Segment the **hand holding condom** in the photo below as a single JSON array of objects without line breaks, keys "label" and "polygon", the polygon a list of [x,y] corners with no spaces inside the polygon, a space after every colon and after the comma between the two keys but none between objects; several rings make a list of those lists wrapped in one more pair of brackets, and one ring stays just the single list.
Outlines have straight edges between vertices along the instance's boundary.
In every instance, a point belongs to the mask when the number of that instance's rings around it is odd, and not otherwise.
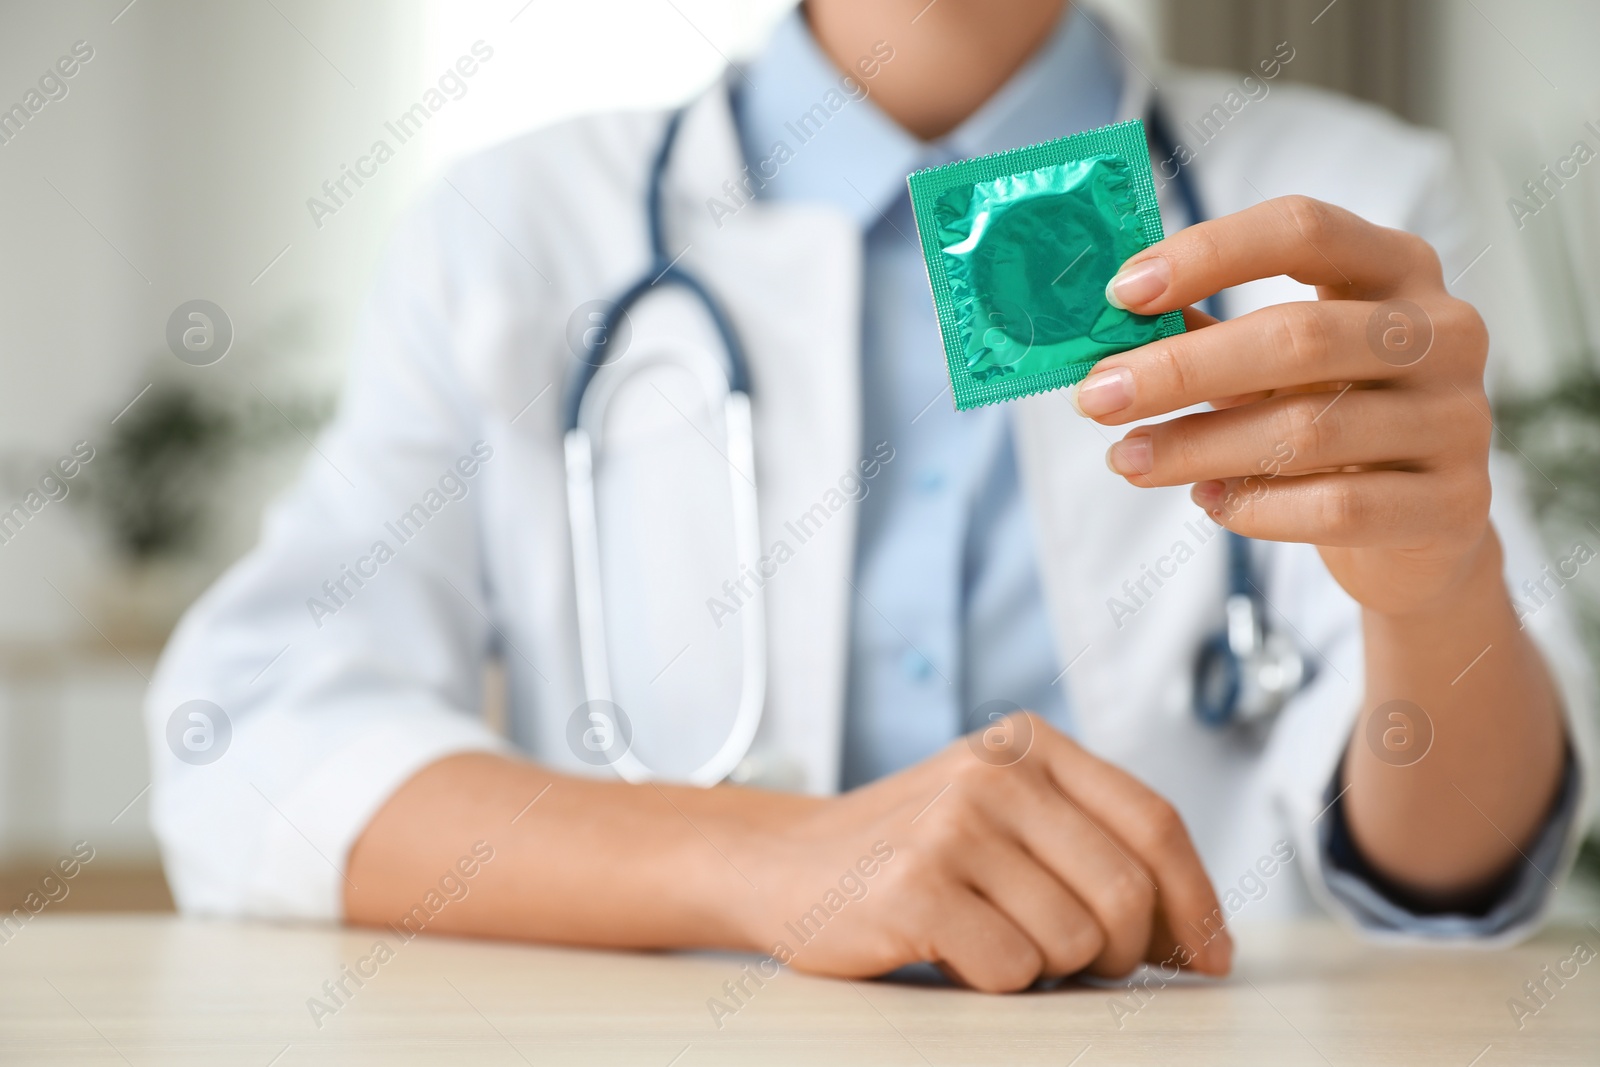
[{"label": "hand holding condom", "polygon": [[[1488,538],[1490,416],[1483,385],[1488,333],[1475,309],[1447,293],[1437,255],[1420,237],[1368,223],[1350,212],[1309,198],[1289,196],[1191,227],[1131,257],[1107,287],[1111,302],[1148,316],[1182,308],[1188,331],[1106,358],[1077,387],[1073,402],[1084,415],[1108,426],[1148,420],[1206,402],[1215,409],[1136,428],[1108,451],[1107,465],[1137,486],[1193,485],[1191,497],[1219,523],[1247,537],[1315,544],[1340,586],[1368,609],[1396,615],[1423,608],[1451,590]],[[1316,287],[1318,300],[1276,305],[1221,323],[1189,306],[1222,289],[1279,274]]]}]

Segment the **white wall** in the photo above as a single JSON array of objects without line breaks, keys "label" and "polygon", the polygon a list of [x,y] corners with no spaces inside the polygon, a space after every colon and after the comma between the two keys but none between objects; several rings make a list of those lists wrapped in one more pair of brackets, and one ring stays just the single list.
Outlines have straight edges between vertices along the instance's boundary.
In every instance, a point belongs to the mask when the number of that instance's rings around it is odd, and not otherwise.
[{"label": "white wall", "polygon": [[[513,60],[502,64],[499,54],[470,90],[479,98],[452,115],[449,125],[439,124],[429,144],[430,159],[438,162],[498,141],[517,132],[582,113],[615,108],[668,106],[684,101],[717,77],[727,60],[745,60],[760,48],[772,24],[796,4],[796,0],[612,0],[602,3],[554,4],[539,0],[517,14],[527,0],[423,0],[426,41],[424,71],[444,71],[471,42],[480,38],[497,49],[505,48]],[[1159,0],[1086,0],[1132,31],[1150,38],[1159,38]]]},{"label": "white wall", "polygon": [[[304,203],[336,165],[368,142],[378,114],[414,83],[418,42],[414,18],[392,17],[382,0],[348,0],[333,7],[301,0],[274,0],[291,24],[270,5],[141,0],[112,22],[126,0],[88,5],[7,5],[0,16],[0,104],[9,105],[79,39],[95,50],[62,99],[48,104],[0,153],[0,197],[7,206],[0,257],[0,450],[25,477],[79,439],[103,444],[112,418],[158,373],[227,392],[284,396],[336,378],[351,312],[397,204],[410,194],[410,176],[425,166],[420,154],[398,160],[350,209],[317,231]],[[27,607],[0,615],[0,642],[32,641],[89,630],[68,599],[99,620],[93,600],[103,588],[104,565],[72,506],[50,505],[15,541],[0,547],[0,601]],[[238,333],[233,353],[212,368],[187,367],[165,350],[165,323],[176,305],[201,296],[225,308]],[[250,508],[267,487],[239,486]],[[49,576],[67,597],[53,595],[40,577]],[[286,247],[288,252],[262,277],[257,276]],[[7,504],[19,489],[5,486]]]},{"label": "white wall", "polygon": [[431,160],[436,162],[503,139],[518,132],[583,113],[609,109],[666,106],[686,100],[718,75],[727,59],[744,59],[758,48],[772,22],[791,6],[794,0],[613,0],[604,3],[560,4],[538,0],[524,8],[525,0],[423,0],[425,33],[424,72],[443,71],[476,39],[496,48],[496,58],[475,78],[472,93],[479,97],[435,131],[427,147]]},{"label": "white wall", "polygon": [[1510,357],[1501,366],[1503,382],[1517,389],[1547,384],[1555,373],[1600,348],[1600,158],[1580,168],[1577,177],[1519,229],[1506,204],[1541,167],[1569,154],[1579,138],[1600,153],[1600,63],[1596,63],[1596,43],[1600,41],[1600,5],[1584,0],[1472,0],[1435,0],[1432,15],[1438,32],[1414,68],[1425,119],[1453,135],[1485,226],[1484,241],[1493,247],[1476,268],[1497,343]]},{"label": "white wall", "polygon": [[[81,439],[103,448],[113,418],[149,381],[180,378],[220,393],[292,396],[336,380],[354,306],[394,213],[427,163],[420,152],[401,159],[347,211],[317,231],[304,205],[328,172],[368,142],[381,114],[415,89],[421,41],[415,6],[372,0],[217,3],[175,0],[104,1],[0,6],[0,108],[16,102],[79,40],[94,50],[60,99],[47,103],[0,152],[0,470],[0,507],[9,506],[50,461]],[[137,705],[164,625],[180,602],[252,535],[258,504],[290,473],[288,454],[248,467],[229,490],[227,538],[206,557],[139,576],[112,567],[97,531],[70,500],[49,505],[0,551],[0,797],[0,853],[55,852],[79,836],[111,855],[151,853],[142,804],[111,821],[148,781]],[[165,323],[174,306],[200,296],[225,308],[238,332],[233,352],[213,367],[188,367],[165,350]]]}]

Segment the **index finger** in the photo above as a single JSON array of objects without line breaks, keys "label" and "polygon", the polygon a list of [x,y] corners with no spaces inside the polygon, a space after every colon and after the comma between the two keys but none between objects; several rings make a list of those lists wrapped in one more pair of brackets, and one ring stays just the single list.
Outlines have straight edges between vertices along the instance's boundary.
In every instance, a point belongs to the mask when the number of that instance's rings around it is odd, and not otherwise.
[{"label": "index finger", "polygon": [[1221,905],[1179,814],[1173,806],[1129,774],[1097,758],[1066,738],[1051,739],[1041,747],[1051,778],[1064,797],[1081,809],[1094,824],[1107,830],[1156,883],[1160,909],[1175,940],[1189,949],[1189,959],[1198,969],[1215,974],[1225,974],[1231,962],[1232,942],[1223,925]]},{"label": "index finger", "polygon": [[1157,314],[1195,304],[1219,291],[1248,281],[1283,275],[1347,298],[1376,299],[1395,293],[1418,275],[1443,285],[1437,256],[1426,242],[1406,232],[1375,225],[1342,208],[1300,195],[1269,200],[1227,216],[1195,224],[1132,256],[1107,285],[1107,298],[1113,305],[1144,314]]}]

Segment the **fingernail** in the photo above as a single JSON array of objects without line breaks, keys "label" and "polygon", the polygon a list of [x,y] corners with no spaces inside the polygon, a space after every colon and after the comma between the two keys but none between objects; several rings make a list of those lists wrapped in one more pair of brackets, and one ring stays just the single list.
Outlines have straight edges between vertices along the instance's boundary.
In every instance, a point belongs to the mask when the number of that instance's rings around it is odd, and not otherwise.
[{"label": "fingernail", "polygon": [[1079,413],[1087,417],[1096,418],[1111,414],[1128,406],[1133,398],[1133,381],[1131,371],[1121,367],[1093,373],[1076,385],[1071,394],[1072,403]]},{"label": "fingernail", "polygon": [[1212,480],[1196,483],[1191,490],[1191,499],[1196,505],[1209,512],[1218,506],[1222,501],[1226,487],[1222,481],[1216,480]]},{"label": "fingernail", "polygon": [[1153,468],[1153,451],[1150,435],[1145,433],[1135,433],[1112,445],[1106,456],[1107,465],[1115,473],[1126,476],[1148,474]]},{"label": "fingernail", "polygon": [[1171,277],[1170,265],[1163,257],[1158,256],[1140,262],[1123,270],[1113,277],[1106,287],[1106,299],[1114,307],[1128,311],[1132,306],[1145,304],[1161,295],[1168,287]]}]

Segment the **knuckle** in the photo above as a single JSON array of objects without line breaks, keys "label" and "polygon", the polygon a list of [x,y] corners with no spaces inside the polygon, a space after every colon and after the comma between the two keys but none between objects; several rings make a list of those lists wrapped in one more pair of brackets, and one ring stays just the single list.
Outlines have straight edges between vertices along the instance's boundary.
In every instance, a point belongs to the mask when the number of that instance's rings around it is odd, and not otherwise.
[{"label": "knuckle", "polygon": [[1354,485],[1347,480],[1339,480],[1323,486],[1318,494],[1319,528],[1328,532],[1330,543],[1338,543],[1360,529],[1365,519],[1366,506]]},{"label": "knuckle", "polygon": [[1467,455],[1474,470],[1482,471],[1490,453],[1495,431],[1493,423],[1484,418],[1462,418],[1461,402],[1464,398],[1478,413],[1489,410],[1491,405],[1480,381],[1469,388],[1461,389],[1459,395],[1452,389],[1444,390],[1440,398],[1441,407],[1434,419],[1434,424],[1448,429],[1440,435],[1443,440],[1440,450],[1441,455]]},{"label": "knuckle", "polygon": [[1193,376],[1188,368],[1193,358],[1192,345],[1185,334],[1175,338],[1169,338],[1166,343],[1154,346],[1156,355],[1154,366],[1158,381],[1162,382],[1172,396],[1187,397],[1193,384]]},{"label": "knuckle", "polygon": [[1472,486],[1465,494],[1470,506],[1470,513],[1473,523],[1483,523],[1489,521],[1492,492],[1490,480],[1486,477],[1474,478]]},{"label": "knuckle", "polygon": [[1182,235],[1188,240],[1190,265],[1198,273],[1208,277],[1216,273],[1223,263],[1223,255],[1222,250],[1215,236],[1213,227],[1207,223],[1184,230]]},{"label": "knuckle", "polygon": [[947,809],[943,814],[947,817],[958,813],[967,818],[976,813],[976,798],[995,785],[997,767],[980,758],[976,752],[969,749],[961,754],[945,780],[951,787],[929,810],[929,815],[941,808]]},{"label": "knuckle", "polygon": [[1050,725],[1047,720],[1031,710],[1025,710],[1017,713],[1015,717],[1021,720],[1032,730],[1037,734],[1051,729]]},{"label": "knuckle", "polygon": [[1329,236],[1335,225],[1334,211],[1328,203],[1303,195],[1291,195],[1279,199],[1279,204],[1296,230],[1314,246]]},{"label": "knuckle", "polygon": [[1339,433],[1338,412],[1325,410],[1328,402],[1326,393],[1300,393],[1285,397],[1279,409],[1277,430],[1280,439],[1291,442],[1297,454],[1309,456],[1324,455],[1337,448]]},{"label": "knuckle", "polygon": [[999,827],[1005,824],[1010,814],[1028,806],[1031,797],[1040,787],[1041,781],[1046,777],[1032,751],[1018,761],[991,768],[977,795],[981,801],[975,799],[971,805],[974,832],[980,834],[1001,833]]},{"label": "knuckle", "polygon": [[951,755],[950,765],[945,769],[948,780],[959,784],[976,780],[986,766],[981,760],[977,759],[962,739],[958,739],[950,747],[949,751]]},{"label": "knuckle", "polygon": [[896,862],[880,869],[879,884],[871,891],[889,905],[882,913],[892,917],[892,927],[907,931],[928,931],[940,914],[936,889],[949,884],[939,868],[930,864],[928,855],[921,849],[909,846],[905,851],[905,863],[899,862],[901,850],[896,850]]},{"label": "knuckle", "polygon": [[1467,369],[1480,379],[1486,365],[1490,340],[1487,324],[1478,309],[1466,301],[1452,298],[1445,302],[1439,312],[1439,330],[1451,338],[1450,347],[1452,352],[1465,360]]},{"label": "knuckle", "polygon": [[1141,843],[1147,853],[1157,855],[1168,855],[1182,848],[1188,838],[1186,827],[1178,810],[1169,802],[1160,798],[1152,798],[1141,813],[1139,824],[1142,837]]},{"label": "knuckle", "polygon": [[1107,910],[1118,927],[1146,920],[1153,910],[1155,902],[1155,891],[1146,876],[1130,864],[1106,879]]},{"label": "knuckle", "polygon": [[1491,342],[1490,332],[1487,323],[1477,308],[1467,304],[1468,316],[1467,328],[1469,350],[1471,354],[1471,367],[1475,377],[1481,380],[1487,366]]},{"label": "knuckle", "polygon": [[1431,243],[1417,235],[1406,233],[1405,237],[1414,270],[1427,276],[1430,280],[1443,281],[1443,266],[1437,251]]},{"label": "knuckle", "polygon": [[1157,461],[1155,469],[1149,477],[1163,481],[1180,481],[1189,480],[1190,473],[1207,469],[1216,447],[1215,441],[1205,433],[1186,432],[1192,424],[1186,416],[1177,420],[1150,427],[1150,433]]},{"label": "knuckle", "polygon": [[1025,759],[1031,755],[1041,740],[1055,732],[1047,720],[1031,710],[1022,710],[1009,715],[1013,728],[1012,735],[1019,746],[1026,746],[1026,750],[1021,757]]},{"label": "knuckle", "polygon": [[[1494,442],[1495,427],[1491,422],[1475,420],[1470,429],[1472,437],[1474,467],[1476,471],[1484,476],[1484,492],[1488,494],[1487,466]],[[1487,394],[1483,394],[1473,402],[1484,407],[1489,407]]]},{"label": "knuckle", "polygon": [[1458,519],[1453,525],[1459,528],[1472,529],[1488,520],[1492,493],[1490,481],[1483,472],[1475,472],[1470,476],[1461,480],[1465,482],[1451,494],[1459,514]]},{"label": "knuckle", "polygon": [[1327,324],[1321,309],[1314,303],[1282,304],[1273,319],[1273,335],[1270,339],[1279,352],[1284,353],[1293,367],[1308,371],[1320,370],[1328,363],[1331,350],[1331,340]]},{"label": "knuckle", "polygon": [[1073,758],[1081,749],[1077,742],[1051,727],[1035,733],[1032,745],[1027,755],[1017,766],[1025,772],[1019,779],[1017,785],[1019,800],[1023,793],[1051,796],[1058,791],[1053,767],[1060,760]]},{"label": "knuckle", "polygon": [[917,818],[922,846],[931,856],[944,856],[962,850],[971,843],[974,835],[970,804],[960,790],[952,789],[944,796],[939,798]]}]

